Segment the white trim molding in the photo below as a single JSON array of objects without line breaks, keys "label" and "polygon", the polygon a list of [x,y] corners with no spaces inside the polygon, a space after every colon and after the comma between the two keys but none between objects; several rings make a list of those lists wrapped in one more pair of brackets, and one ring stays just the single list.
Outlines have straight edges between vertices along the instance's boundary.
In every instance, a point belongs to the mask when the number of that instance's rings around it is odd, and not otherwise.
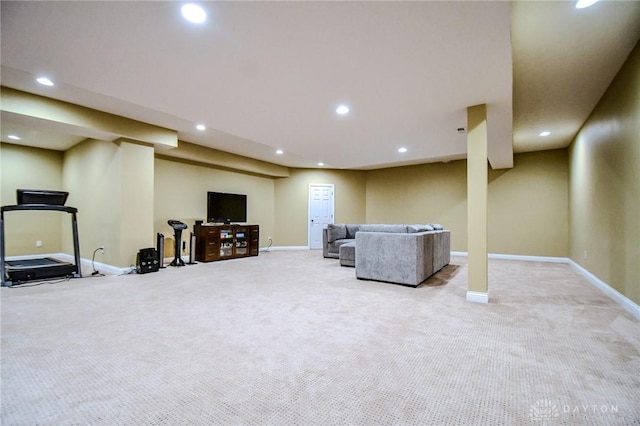
[{"label": "white trim molding", "polygon": [[[304,250],[310,250],[310,246],[273,246],[269,248],[269,251],[285,251]],[[320,249],[313,249],[316,250],[322,250]]]},{"label": "white trim molding", "polygon": [[489,294],[484,292],[467,291],[466,298],[466,300],[470,302],[483,303],[488,303],[489,301]]},{"label": "white trim molding", "polygon": [[[114,275],[120,275],[128,273],[131,271],[131,267],[123,268],[117,267],[112,265],[106,264],[100,262],[94,261],[93,264],[98,271],[109,274]],[[89,273],[85,272],[81,275],[84,277],[90,277],[93,270],[92,261],[88,259],[81,258],[81,267],[83,271],[89,270]],[[63,253],[58,253],[50,256],[57,258],[68,261],[73,263],[75,260],[73,256]]]},{"label": "white trim molding", "polygon": [[[496,254],[488,253],[488,259],[511,260],[529,261],[538,262],[563,263],[569,263],[569,259],[565,257],[556,257],[538,256],[518,255],[500,254]],[[465,257],[469,256],[467,252],[457,252],[452,251],[450,256],[456,256]]]},{"label": "white trim molding", "polygon": [[635,303],[587,270],[583,267],[572,260],[568,258],[568,262],[573,269],[587,279],[592,284],[620,305],[633,316],[636,320],[640,320],[640,306]]},{"label": "white trim molding", "polygon": [[568,263],[569,259],[564,257],[557,257],[535,256],[518,255],[496,254],[490,254],[487,256],[491,259],[510,260],[530,261],[537,262],[560,263]]}]

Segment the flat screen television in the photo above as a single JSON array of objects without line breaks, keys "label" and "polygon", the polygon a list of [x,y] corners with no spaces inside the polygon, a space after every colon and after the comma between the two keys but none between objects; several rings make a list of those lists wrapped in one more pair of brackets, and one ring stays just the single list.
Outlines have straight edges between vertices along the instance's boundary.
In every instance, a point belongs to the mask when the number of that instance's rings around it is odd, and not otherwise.
[{"label": "flat screen television", "polygon": [[228,224],[232,222],[246,222],[247,218],[247,196],[243,194],[237,194],[214,192],[207,192],[207,222],[223,222]]}]

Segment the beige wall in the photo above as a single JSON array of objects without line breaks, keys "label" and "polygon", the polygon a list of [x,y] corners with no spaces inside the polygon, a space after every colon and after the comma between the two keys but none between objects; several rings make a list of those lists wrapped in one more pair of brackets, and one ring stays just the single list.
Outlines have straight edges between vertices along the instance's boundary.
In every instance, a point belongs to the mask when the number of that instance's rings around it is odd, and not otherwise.
[{"label": "beige wall", "polygon": [[[81,257],[91,260],[93,252],[97,247],[105,246],[105,253],[96,255],[96,261],[116,266],[127,266],[126,262],[121,265],[116,256],[119,245],[119,230],[121,203],[121,190],[118,176],[120,172],[117,145],[111,142],[90,139],[81,142],[64,153],[64,188],[70,192],[68,205],[78,207],[78,228]],[[72,252],[72,240],[68,239],[65,242],[65,249]]]},{"label": "beige wall", "polygon": [[342,223],[363,223],[365,219],[365,200],[366,184],[365,171],[300,169],[292,169],[290,177],[275,180],[275,235],[273,235],[273,245],[278,246],[308,246],[308,184],[334,184],[335,222]]},{"label": "beige wall", "polygon": [[[16,204],[16,188],[62,190],[62,171],[63,157],[61,152],[44,149],[27,147],[18,145],[2,143],[0,147],[1,155],[1,201],[2,206]],[[57,253],[62,251],[62,236],[61,227],[62,221],[70,221],[70,215],[60,212],[34,211],[5,212],[5,232],[6,255],[9,256]],[[43,242],[41,247],[35,247],[38,240]]]},{"label": "beige wall", "polygon": [[489,209],[488,213],[489,253],[538,256],[568,257],[569,253],[568,235],[569,231],[568,200],[568,156],[566,148],[557,150],[543,151],[514,155],[514,168],[502,170],[489,170]]},{"label": "beige wall", "polygon": [[[128,142],[116,143],[91,139],[82,142],[64,153],[63,181],[65,190],[70,192],[68,204],[78,208],[78,222],[81,257],[91,259],[95,249],[101,246],[105,246],[105,252],[96,254],[96,261],[120,267],[127,267],[135,264],[137,251],[141,248],[153,246],[155,242],[153,231],[153,148]],[[72,252],[72,239],[63,237],[65,252]]]},{"label": "beige wall", "polygon": [[570,148],[570,227],[571,231],[570,258],[634,302],[640,305],[640,43],[635,48],[575,139]]},{"label": "beige wall", "polygon": [[[514,155],[514,169],[489,170],[488,220],[489,236],[489,252],[519,255],[568,257],[568,170],[566,149]],[[368,223],[440,223],[451,230],[452,251],[467,251],[466,194],[466,160],[444,163],[436,163],[371,171],[367,173],[366,218]]]},{"label": "beige wall", "polygon": [[[261,177],[243,173],[239,173],[175,160],[155,158],[154,186],[155,190],[154,203],[154,232],[162,232],[167,239],[173,237],[173,229],[166,223],[170,218],[182,221],[188,225],[191,231],[195,220],[206,220],[206,212],[207,191],[247,194],[247,223],[260,225],[260,247],[266,246],[267,236],[274,236],[274,182],[272,178]],[[174,250],[167,250],[168,254]]]},{"label": "beige wall", "polygon": [[[64,153],[64,186],[61,182],[62,153],[32,148],[19,148],[25,158],[18,161],[13,150],[3,149],[3,198],[14,193],[16,185],[9,182],[19,176],[22,168],[48,170],[41,163],[49,164],[48,156],[54,158],[52,171],[42,178],[43,182],[56,182],[50,175],[58,174],[58,187],[70,191],[69,205],[79,208],[78,216],[82,257],[90,259],[94,249],[104,244],[106,253],[97,255],[96,261],[123,267],[133,264],[138,248],[155,246],[155,232],[162,232],[169,239],[174,233],[166,223],[169,218],[182,220],[191,227],[194,221],[206,217],[206,192],[212,190],[248,194],[248,222],[261,225],[261,247],[266,246],[268,236],[272,236],[274,246],[308,246],[308,185],[312,183],[335,184],[335,221],[354,223],[413,223],[440,222],[452,231],[452,251],[466,251],[466,162],[437,163],[369,171],[292,169],[290,178],[274,179],[160,158],[149,162],[150,148],[129,144],[127,150],[142,150],[140,159],[133,153],[124,154],[120,146],[111,142],[88,140]],[[489,172],[489,252],[496,253],[564,257],[568,255],[568,194],[566,149],[516,155],[514,169]],[[14,254],[35,253],[35,239],[42,239],[46,253],[60,251],[60,246],[48,247],[49,237],[28,235],[25,249]],[[68,224],[64,217],[62,236],[65,251],[72,254],[70,234],[66,237]],[[123,231],[126,212],[133,214],[127,223],[136,229]],[[60,224],[46,227],[60,236]],[[141,193],[140,185],[154,189]],[[130,206],[137,200],[142,203],[134,209]],[[2,202],[8,204],[16,203],[13,198]]]},{"label": "beige wall", "polygon": [[466,251],[466,161],[455,161],[448,163],[437,163],[376,170],[367,172],[366,186],[366,223],[405,223],[409,224],[432,223],[440,223],[451,231],[451,246],[453,251]]}]

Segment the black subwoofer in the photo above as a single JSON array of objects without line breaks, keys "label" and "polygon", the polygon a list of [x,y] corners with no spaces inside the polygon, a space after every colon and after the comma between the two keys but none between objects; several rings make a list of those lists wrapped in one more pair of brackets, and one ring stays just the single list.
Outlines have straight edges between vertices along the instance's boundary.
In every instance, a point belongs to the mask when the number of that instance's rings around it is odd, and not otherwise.
[{"label": "black subwoofer", "polygon": [[158,271],[160,266],[158,259],[158,254],[155,248],[145,248],[140,250],[137,256],[137,272],[141,274]]}]

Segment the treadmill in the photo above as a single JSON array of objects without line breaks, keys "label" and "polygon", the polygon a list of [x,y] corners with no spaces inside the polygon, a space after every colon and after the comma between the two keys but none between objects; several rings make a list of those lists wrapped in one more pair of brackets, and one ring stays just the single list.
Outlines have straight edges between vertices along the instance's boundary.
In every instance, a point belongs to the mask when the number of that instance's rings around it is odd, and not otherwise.
[{"label": "treadmill", "polygon": [[[81,278],[81,264],[77,223],[77,208],[65,206],[69,192],[44,190],[17,189],[17,205],[1,206],[0,211],[0,260],[1,286],[10,286],[33,280],[43,280],[64,277]],[[43,258],[12,260],[5,260],[5,245],[4,216],[5,212],[18,211],[28,211],[36,210],[59,211],[71,214],[75,263],[66,262],[49,257]]]}]

